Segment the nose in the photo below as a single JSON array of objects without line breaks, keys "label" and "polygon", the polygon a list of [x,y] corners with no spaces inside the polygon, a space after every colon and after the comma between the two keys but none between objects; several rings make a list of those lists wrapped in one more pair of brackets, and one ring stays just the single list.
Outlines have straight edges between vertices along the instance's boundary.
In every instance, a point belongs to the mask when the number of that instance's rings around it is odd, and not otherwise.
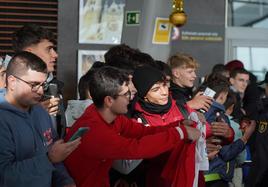
[{"label": "nose", "polygon": [[167,95],[168,93],[168,87],[166,86],[161,86],[161,94],[163,95]]},{"label": "nose", "polygon": [[43,95],[44,94],[44,90],[43,86],[40,86],[36,92],[38,95]]},{"label": "nose", "polygon": [[193,76],[196,80],[197,77],[196,72],[193,72]]},{"label": "nose", "polygon": [[53,47],[51,50],[51,54],[53,58],[57,59],[58,57],[58,55],[55,49]]}]

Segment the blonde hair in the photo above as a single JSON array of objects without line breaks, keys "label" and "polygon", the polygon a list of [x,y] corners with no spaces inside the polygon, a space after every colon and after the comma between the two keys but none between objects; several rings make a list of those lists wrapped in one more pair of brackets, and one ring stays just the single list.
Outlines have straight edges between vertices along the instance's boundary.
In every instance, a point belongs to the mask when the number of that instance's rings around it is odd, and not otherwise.
[{"label": "blonde hair", "polygon": [[196,69],[200,66],[199,65],[195,59],[191,56],[187,54],[179,53],[176,54],[172,56],[168,59],[168,64],[171,69],[178,68],[178,67],[183,68],[192,68]]}]

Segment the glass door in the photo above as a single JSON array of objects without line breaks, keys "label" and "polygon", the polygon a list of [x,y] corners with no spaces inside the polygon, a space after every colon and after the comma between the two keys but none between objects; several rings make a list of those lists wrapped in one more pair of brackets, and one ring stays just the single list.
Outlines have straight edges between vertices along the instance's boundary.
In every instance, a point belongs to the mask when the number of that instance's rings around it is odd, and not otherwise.
[{"label": "glass door", "polygon": [[268,69],[268,29],[245,28],[239,27],[241,28],[226,28],[226,35],[225,58],[226,56],[225,62],[235,59],[237,59],[243,62],[246,69],[250,71],[257,76],[259,81],[263,80],[264,76]]}]

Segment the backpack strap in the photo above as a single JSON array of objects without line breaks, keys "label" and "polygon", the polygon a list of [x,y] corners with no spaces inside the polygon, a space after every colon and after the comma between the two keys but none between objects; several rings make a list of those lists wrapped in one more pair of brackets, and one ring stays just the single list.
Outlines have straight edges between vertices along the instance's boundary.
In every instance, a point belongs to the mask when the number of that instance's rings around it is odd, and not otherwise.
[{"label": "backpack strap", "polygon": [[132,116],[137,119],[141,119],[142,124],[145,126],[147,126],[149,123],[148,122],[142,114],[143,113],[138,112],[134,112],[136,113]]},{"label": "backpack strap", "polygon": [[176,104],[179,110],[185,119],[188,119],[189,113],[186,107],[182,104],[177,101],[176,100]]}]

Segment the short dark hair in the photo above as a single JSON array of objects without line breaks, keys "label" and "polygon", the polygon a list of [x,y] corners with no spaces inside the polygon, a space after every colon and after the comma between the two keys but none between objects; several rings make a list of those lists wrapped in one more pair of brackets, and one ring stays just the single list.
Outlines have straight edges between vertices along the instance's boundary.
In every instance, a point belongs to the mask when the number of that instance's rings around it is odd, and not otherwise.
[{"label": "short dark hair", "polygon": [[27,46],[28,47],[32,45],[35,45],[46,39],[51,42],[55,44],[56,42],[53,32],[47,29],[35,24],[27,24],[25,25],[15,32],[13,34],[13,38],[12,43],[13,41],[13,47],[16,53],[17,52],[24,50]]},{"label": "short dark hair", "polygon": [[235,93],[231,91],[229,91],[225,102],[224,105],[226,110],[233,105],[235,105],[237,101]]},{"label": "short dark hair", "polygon": [[162,72],[165,76],[169,76],[172,77],[172,72],[170,68],[167,63],[164,62],[159,60],[156,60],[155,63],[155,67]]},{"label": "short dark hair", "polygon": [[106,65],[118,68],[119,69],[126,71],[127,73],[132,75],[135,69],[135,67],[133,61],[129,60],[129,59],[118,56],[115,56],[115,57],[106,63]]},{"label": "short dark hair", "polygon": [[29,52],[23,51],[18,53],[17,53],[13,56],[8,65],[6,71],[6,80],[10,75],[21,76],[25,75],[26,73],[29,69],[39,72],[43,73],[47,73],[47,67],[44,61],[40,58],[34,54]]},{"label": "short dark hair", "polygon": [[245,74],[250,75],[248,71],[246,69],[242,68],[235,68],[237,69],[233,69],[230,73],[230,78],[234,78],[238,75],[236,74]]},{"label": "short dark hair", "polygon": [[79,99],[81,100],[85,100],[88,99],[88,95],[87,95],[89,91],[90,80],[92,75],[93,75],[94,71],[95,71],[100,68],[104,66],[106,64],[102,63],[104,62],[96,61],[88,71],[88,72],[81,77],[78,84]]},{"label": "short dark hair", "polygon": [[215,97],[214,95],[214,99],[217,99],[220,94],[220,93],[224,92],[228,92],[229,90],[230,83],[229,82],[227,78],[223,76],[222,77],[219,73],[218,75],[214,74],[216,76],[210,76],[206,82],[204,83],[203,88],[204,88],[208,87],[216,92]]},{"label": "short dark hair", "polygon": [[112,47],[106,52],[104,56],[106,64],[107,63],[111,63],[109,62],[113,61],[113,58],[118,57],[120,57],[126,59],[130,59],[133,55],[134,54],[138,52],[140,50],[134,49],[125,44],[119,44],[121,45],[117,45]]},{"label": "short dark hair", "polygon": [[212,75],[214,73],[218,73],[223,74],[221,73],[229,72],[229,71],[224,64],[215,64],[212,69],[212,73],[211,71]]},{"label": "short dark hair", "polygon": [[96,70],[93,74],[90,79],[89,89],[92,99],[94,103],[97,108],[102,108],[104,103],[104,99],[107,95],[108,96],[114,97],[121,91],[120,88],[124,83],[124,82],[128,83],[129,79],[127,74],[117,68],[108,66],[104,66]]},{"label": "short dark hair", "polygon": [[134,54],[131,59],[132,61],[133,59],[135,68],[137,68],[143,66],[150,66],[155,67],[155,61],[152,56],[147,53],[139,52],[138,52]]}]

